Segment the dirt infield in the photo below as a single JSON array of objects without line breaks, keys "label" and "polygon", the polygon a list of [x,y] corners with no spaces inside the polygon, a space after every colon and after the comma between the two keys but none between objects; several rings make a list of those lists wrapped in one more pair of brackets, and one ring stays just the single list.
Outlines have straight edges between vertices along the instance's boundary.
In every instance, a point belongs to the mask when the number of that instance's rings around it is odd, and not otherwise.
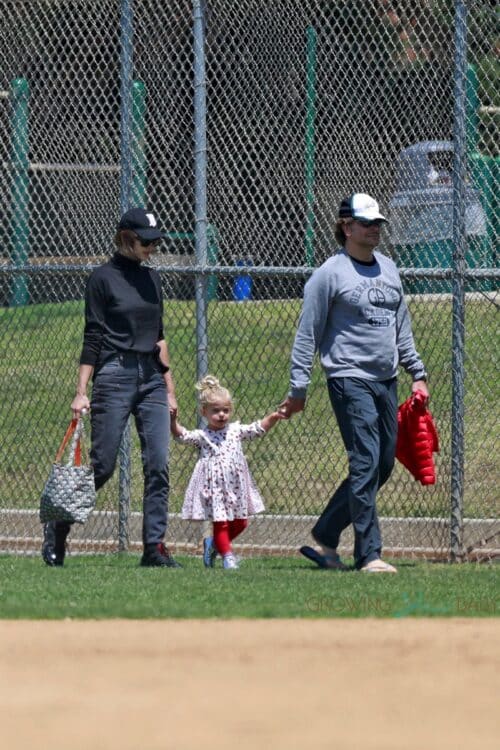
[{"label": "dirt infield", "polygon": [[7,750],[176,750],[332,750],[445,750],[460,747],[470,750],[497,749],[500,726],[498,709],[500,627],[496,619],[394,620],[347,620],[115,621],[0,622],[0,745]]}]

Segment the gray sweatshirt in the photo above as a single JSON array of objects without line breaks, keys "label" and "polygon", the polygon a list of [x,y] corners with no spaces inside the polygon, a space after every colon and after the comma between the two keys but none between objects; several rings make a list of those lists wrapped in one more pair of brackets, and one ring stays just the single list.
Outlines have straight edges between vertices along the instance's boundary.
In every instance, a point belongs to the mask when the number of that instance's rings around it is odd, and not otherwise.
[{"label": "gray sweatshirt", "polygon": [[354,377],[377,381],[387,380],[396,376],[399,364],[412,376],[414,381],[426,377],[424,366],[415,348],[409,316],[397,267],[391,259],[378,252],[374,252],[375,263],[371,264],[360,263],[349,256],[345,249],[341,249],[312,274],[305,286],[303,304],[291,356],[290,397],[306,398],[315,352],[319,350],[320,360],[327,379],[335,377]]}]

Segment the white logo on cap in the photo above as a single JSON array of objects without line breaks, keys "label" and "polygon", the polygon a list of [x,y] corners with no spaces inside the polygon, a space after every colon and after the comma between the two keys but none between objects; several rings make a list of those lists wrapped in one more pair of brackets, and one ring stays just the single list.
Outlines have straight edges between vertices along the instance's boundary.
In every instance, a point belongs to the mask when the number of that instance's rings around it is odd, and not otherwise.
[{"label": "white logo on cap", "polygon": [[149,213],[147,213],[146,216],[149,222],[150,226],[155,227],[157,223],[155,218],[153,214]]},{"label": "white logo on cap", "polygon": [[353,194],[352,201],[352,214],[354,218],[364,218],[370,220],[379,219],[386,221],[385,217],[380,213],[379,206],[376,200],[367,194],[361,193]]}]

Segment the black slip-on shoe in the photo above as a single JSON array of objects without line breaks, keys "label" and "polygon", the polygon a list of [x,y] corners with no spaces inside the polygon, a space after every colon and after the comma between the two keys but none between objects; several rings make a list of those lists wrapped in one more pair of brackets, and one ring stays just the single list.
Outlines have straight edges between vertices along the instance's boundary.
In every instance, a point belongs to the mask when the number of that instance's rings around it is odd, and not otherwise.
[{"label": "black slip-on shoe", "polygon": [[309,546],[302,546],[299,551],[304,556],[323,569],[338,570],[348,570],[348,567],[341,561],[339,556],[324,555],[313,548]]},{"label": "black slip-on shoe", "polygon": [[71,526],[69,523],[52,521],[44,524],[43,531],[42,558],[47,565],[53,567],[58,567],[63,566],[66,552],[66,539],[69,533]]},{"label": "black slip-on shoe", "polygon": [[160,567],[181,568],[182,566],[174,560],[170,553],[163,543],[159,543],[155,544],[149,544],[145,545],[144,552],[139,565],[146,567]]}]

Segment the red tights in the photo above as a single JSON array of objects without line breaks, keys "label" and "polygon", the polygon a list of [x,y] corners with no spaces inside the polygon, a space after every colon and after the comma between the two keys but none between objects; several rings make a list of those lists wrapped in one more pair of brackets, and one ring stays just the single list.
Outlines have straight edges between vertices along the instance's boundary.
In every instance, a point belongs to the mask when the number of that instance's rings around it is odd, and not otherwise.
[{"label": "red tights", "polygon": [[218,552],[222,555],[228,554],[232,550],[231,541],[245,530],[248,524],[248,519],[235,519],[231,521],[227,521],[213,522],[213,532],[214,544]]}]

